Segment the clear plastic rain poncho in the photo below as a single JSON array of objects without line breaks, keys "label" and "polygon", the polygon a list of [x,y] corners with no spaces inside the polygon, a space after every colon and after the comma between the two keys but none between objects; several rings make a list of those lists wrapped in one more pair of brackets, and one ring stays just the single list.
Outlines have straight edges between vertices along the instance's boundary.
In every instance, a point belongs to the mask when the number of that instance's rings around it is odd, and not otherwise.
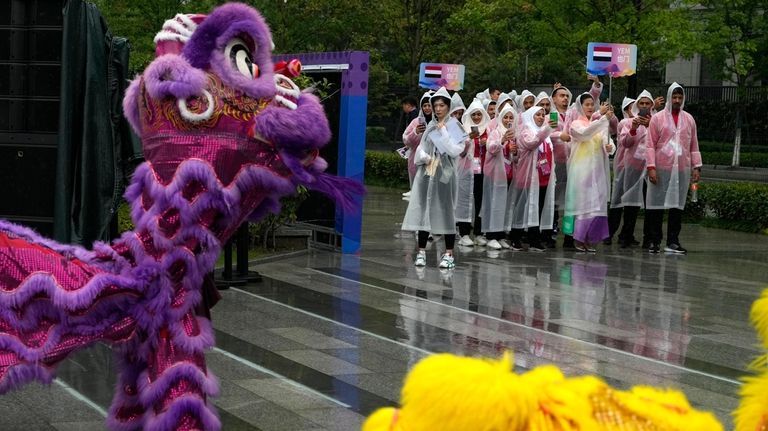
[{"label": "clear plastic rain poncho", "polygon": [[[417,166],[408,206],[401,229],[408,231],[426,231],[436,234],[454,234],[456,230],[454,212],[457,194],[456,159],[464,149],[467,137],[462,125],[448,115],[442,128],[438,128],[437,118],[434,114],[432,121],[428,124],[416,151],[415,162]],[[450,101],[451,97],[445,88],[441,88],[430,99],[433,105],[438,96]]]},{"label": "clear plastic rain poncho", "polygon": [[[602,216],[607,216],[608,192],[609,188],[610,168],[608,156],[615,151],[615,147],[611,141],[609,134],[609,121],[607,116],[602,116],[599,120],[591,121],[586,117],[579,95],[575,103],[578,116],[570,125],[570,131],[572,139],[567,171],[568,179],[565,200],[565,215],[584,218]],[[607,145],[611,151],[605,150]]]},{"label": "clear plastic rain poncho", "polygon": [[546,166],[542,165],[542,169],[546,169],[550,176],[546,191],[543,207],[539,218],[539,195],[540,191],[539,168],[539,160],[548,152],[553,154],[552,143],[549,137],[553,130],[549,126],[547,121],[540,127],[536,125],[534,117],[537,112],[542,111],[542,107],[534,106],[523,113],[522,125],[518,132],[516,139],[518,150],[518,157],[515,169],[515,175],[509,189],[506,229],[525,229],[530,227],[539,226],[542,231],[552,229],[554,214],[556,174],[552,166]]},{"label": "clear plastic rain poncho", "polygon": [[[626,174],[625,167],[625,160],[626,148],[629,143],[630,137],[634,143],[634,136],[629,135],[629,131],[632,124],[632,118],[636,115],[631,113],[627,114],[629,106],[635,104],[635,99],[624,97],[621,106],[621,110],[625,117],[618,123],[618,143],[616,152],[614,156],[613,171],[613,179],[610,204],[611,208],[619,208],[625,206],[622,199],[625,189],[624,183]],[[626,125],[627,133],[623,135],[623,130]]]},{"label": "clear plastic rain poncho", "polygon": [[[621,127],[619,137],[620,143],[619,148],[624,147],[624,168],[623,191],[620,204],[624,206],[644,207],[644,197],[645,199],[643,188],[647,174],[646,165],[648,130],[645,126],[639,125],[633,137],[631,131],[631,121]],[[653,97],[649,91],[645,90],[638,96],[637,101],[641,99],[648,99],[653,107]],[[632,116],[639,116],[639,110],[636,102],[631,108]]]},{"label": "clear plastic rain poncho", "polygon": [[[466,110],[462,118],[462,123],[465,131],[468,135],[472,130],[473,126],[478,128],[479,137],[473,139],[468,137],[465,145],[464,156],[457,158],[456,174],[457,178],[458,192],[456,200],[455,217],[457,222],[473,222],[475,210],[474,205],[474,173],[482,173],[482,162],[480,157],[475,157],[475,148],[480,145],[480,138],[486,131],[487,126],[490,120],[489,116],[483,107],[481,100],[475,99]],[[471,117],[472,112],[481,112],[482,118],[479,124],[475,124]]]},{"label": "clear plastic rain poncho", "polygon": [[[502,118],[508,113],[514,113],[513,107],[508,103],[497,116],[496,128],[489,132],[488,146],[483,171],[484,175],[483,184],[483,196],[480,214],[481,220],[481,229],[484,233],[505,231],[505,216],[507,204],[507,177],[505,165],[508,161],[504,155],[504,146],[503,135],[508,130],[503,124]],[[510,125],[514,128],[517,120]]]},{"label": "clear plastic rain poncho", "polygon": [[457,111],[461,110],[465,112],[466,108],[458,92],[457,92],[452,95],[450,108],[449,115],[451,116]]},{"label": "clear plastic rain poncho", "polygon": [[673,208],[684,209],[691,176],[691,169],[703,165],[698,145],[696,125],[695,121],[691,115],[683,110],[685,102],[685,98],[680,109],[677,127],[674,122],[671,105],[672,93],[675,88],[682,88],[679,84],[673,83],[668,90],[665,109],[652,116],[648,129],[646,157],[647,167],[656,167],[657,184],[648,183],[646,202],[646,209],[666,209]]}]

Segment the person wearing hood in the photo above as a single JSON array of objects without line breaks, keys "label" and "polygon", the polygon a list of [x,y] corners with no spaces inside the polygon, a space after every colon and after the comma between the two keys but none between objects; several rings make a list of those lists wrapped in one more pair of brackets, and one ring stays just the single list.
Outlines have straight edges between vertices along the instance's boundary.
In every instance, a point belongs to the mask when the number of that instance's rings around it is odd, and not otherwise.
[{"label": "person wearing hood", "polygon": [[545,244],[551,240],[554,214],[555,186],[553,148],[550,138],[553,129],[547,122],[547,117],[544,107],[534,105],[523,113],[522,125],[517,138],[517,147],[518,155],[515,167],[515,175],[509,190],[507,216],[507,224],[512,242],[512,249],[516,251],[522,250],[522,237],[524,229],[528,230],[529,251],[542,251],[546,249]]},{"label": "person wearing hood", "polygon": [[445,88],[441,87],[430,99],[434,115],[422,135],[420,144],[416,150],[415,162],[417,166],[412,192],[402,225],[402,230],[418,232],[418,252],[414,263],[418,268],[426,265],[426,247],[430,233],[443,235],[446,249],[438,264],[441,269],[451,269],[455,267],[453,252],[456,230],[456,224],[454,213],[457,192],[456,159],[464,150],[467,137],[461,124],[449,115],[451,97]]},{"label": "person wearing hood", "polygon": [[[469,134],[464,149],[457,161],[457,174],[458,191],[456,203],[455,216],[458,225],[460,238],[459,245],[463,246],[486,245],[487,241],[481,234],[481,222],[479,217],[483,193],[483,176],[482,169],[486,154],[486,145],[488,137],[488,126],[490,119],[480,100],[475,99],[463,115],[462,122],[465,132]],[[474,242],[469,235],[473,231],[475,238]]]},{"label": "person wearing hood", "polygon": [[[408,159],[408,169],[410,186],[412,187],[417,168],[414,160],[417,148],[420,142],[427,125],[432,120],[432,108],[430,102],[432,91],[427,91],[422,96],[420,100],[420,110],[417,116],[406,128],[402,137],[404,145],[409,148]],[[403,194],[404,197],[410,197],[411,190]]]},{"label": "person wearing hood", "polygon": [[449,114],[451,116],[461,123],[463,115],[466,110],[466,108],[458,92],[456,92],[452,95],[451,102],[451,106]]},{"label": "person wearing hood", "polygon": [[[615,233],[618,229],[621,214],[623,211],[623,224],[618,236],[620,247],[627,248],[640,243],[635,240],[634,233],[637,218],[640,208],[645,206],[646,182],[646,173],[647,127],[654,112],[653,108],[658,100],[654,101],[650,92],[644,89],[633,103],[622,103],[625,113],[625,118],[619,125],[619,148],[615,160],[620,157],[624,160],[621,166],[615,161],[615,170],[620,170],[622,178],[622,183],[615,181],[611,204],[611,211],[617,210],[614,214],[609,213],[609,223],[611,227],[611,232]],[[643,243],[648,247],[648,217],[644,218],[643,234]],[[623,152],[623,156],[618,156],[619,152]]]},{"label": "person wearing hood", "polygon": [[613,113],[604,105],[600,107],[601,118],[594,121],[590,120],[595,110],[595,101],[589,93],[583,93],[576,101],[577,118],[570,124],[570,134],[572,139],[567,171],[568,179],[565,200],[565,217],[573,219],[573,234],[576,249],[580,251],[595,252],[593,246],[608,237],[607,205],[608,201],[610,170],[608,156],[616,150],[609,134],[609,123]]},{"label": "person wearing hood", "polygon": [[489,116],[492,120],[496,117],[496,108],[497,102],[494,100],[490,100],[490,99],[486,101],[487,103],[484,102],[485,107],[487,112]]},{"label": "person wearing hood", "polygon": [[[516,98],[516,105],[518,110],[518,114],[523,114],[526,110],[534,106],[536,97],[533,93],[526,89],[521,92]],[[518,122],[522,121],[522,116],[518,115]]]},{"label": "person wearing hood", "polygon": [[[567,181],[567,162],[570,151],[570,135],[568,131],[570,124],[577,115],[571,91],[559,83],[555,83],[550,98],[553,105],[552,111],[557,111],[557,121],[550,120],[549,125],[555,129],[550,137],[554,147],[555,170],[557,181],[555,187],[555,225],[560,218],[560,211],[565,205],[565,196]],[[602,85],[599,80],[588,75],[589,80],[593,81],[589,93],[594,100],[598,100],[602,90]],[[574,243],[572,235],[564,234],[563,248],[574,248]]]},{"label": "person wearing hood", "polygon": [[[635,103],[635,99],[624,97],[621,106],[623,115],[623,119],[619,122],[618,127],[620,134],[616,154],[614,155],[613,174],[613,182],[611,190],[611,194],[610,207],[608,212],[609,232],[609,237],[603,243],[608,245],[611,244],[613,236],[617,231],[621,222],[622,213],[626,215],[622,201],[622,197],[624,193],[625,163],[625,150],[626,136],[622,139],[621,131],[623,130],[624,125],[633,121],[631,109]],[[622,234],[619,241],[623,249],[627,247],[624,243]]]},{"label": "person wearing hood", "polygon": [[490,87],[489,89],[489,93],[490,99],[497,102],[502,92],[501,91],[498,87]]},{"label": "person wearing hood", "polygon": [[516,153],[517,149],[514,143],[515,137],[515,114],[511,105],[505,105],[498,117],[497,125],[490,133],[488,143],[488,149],[483,170],[484,174],[483,185],[483,199],[481,209],[481,228],[488,241],[487,247],[496,251],[510,246],[505,240],[505,217],[507,206],[507,172],[505,167],[507,160],[505,156],[505,147],[511,147],[512,153]]},{"label": "person wearing hood", "polygon": [[664,209],[669,210],[665,253],[686,254],[687,250],[681,246],[679,239],[683,212],[690,184],[699,182],[702,162],[698,144],[696,123],[692,116],[684,110],[685,95],[682,86],[674,82],[668,89],[666,106],[663,110],[652,116],[647,128],[647,144],[646,157],[648,181],[646,200],[650,245],[649,252],[659,254],[662,237],[662,228]]},{"label": "person wearing hood", "polygon": [[551,100],[549,96],[546,92],[542,91],[536,97],[534,101],[534,106],[538,106],[544,108],[545,114],[548,116],[550,113],[552,108],[552,104]]}]

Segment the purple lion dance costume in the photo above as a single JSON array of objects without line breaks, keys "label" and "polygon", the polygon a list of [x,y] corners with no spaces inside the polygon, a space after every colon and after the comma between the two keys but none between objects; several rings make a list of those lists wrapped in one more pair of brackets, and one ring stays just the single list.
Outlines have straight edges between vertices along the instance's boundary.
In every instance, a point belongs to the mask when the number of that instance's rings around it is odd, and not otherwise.
[{"label": "purple lion dance costume", "polygon": [[321,105],[315,96],[303,92],[286,76],[273,72],[271,35],[265,21],[254,9],[240,4],[226,4],[207,15],[179,15],[168,21],[156,38],[158,56],[130,86],[124,100],[125,115],[142,140],[146,162],[137,168],[126,194],[135,228],[110,244],[96,243],[91,251],[50,241],[23,227],[0,221],[0,394],[33,380],[50,383],[57,365],[71,353],[99,341],[111,344],[119,358],[120,374],[107,421],[111,430],[218,430],[222,426],[209,399],[218,393],[217,379],[207,370],[203,351],[215,345],[205,297],[217,294],[205,276],[212,271],[222,246],[243,222],[279,209],[279,197],[294,193],[298,184],[328,194],[346,209],[353,209],[363,192],[362,185],[323,174],[327,165],[317,152],[332,137]]}]

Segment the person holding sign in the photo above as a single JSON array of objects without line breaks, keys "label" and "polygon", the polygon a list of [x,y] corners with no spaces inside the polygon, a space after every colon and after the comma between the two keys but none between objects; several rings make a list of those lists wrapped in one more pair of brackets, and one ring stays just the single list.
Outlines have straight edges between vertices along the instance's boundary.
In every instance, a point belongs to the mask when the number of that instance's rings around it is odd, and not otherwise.
[{"label": "person holding sign", "polygon": [[609,123],[614,114],[604,103],[600,108],[601,118],[590,122],[595,110],[595,101],[589,93],[584,93],[577,98],[576,105],[577,118],[570,124],[570,133],[572,141],[567,168],[568,182],[566,186],[564,232],[573,234],[576,250],[595,253],[593,246],[608,237],[607,207],[610,172],[608,156],[616,150],[609,134]]},{"label": "person holding sign", "polygon": [[664,252],[684,255],[688,251],[680,245],[679,234],[681,229],[682,215],[685,206],[689,185],[699,182],[702,160],[698,145],[696,123],[692,116],[683,110],[685,99],[683,88],[678,83],[674,83],[668,88],[666,109],[652,116],[648,126],[648,132],[646,157],[648,180],[646,203],[649,232],[649,253],[659,253],[662,236],[662,227],[664,210],[669,209],[666,246]]},{"label": "person holding sign", "polygon": [[454,213],[457,191],[456,168],[456,159],[464,150],[467,137],[461,124],[449,115],[451,96],[445,88],[441,87],[430,99],[434,115],[431,122],[427,124],[416,152],[415,161],[417,168],[412,189],[412,193],[401,229],[408,231],[418,231],[418,253],[414,263],[418,268],[426,265],[426,247],[430,233],[444,235],[446,250],[439,263],[440,269],[451,269],[455,267],[453,252],[456,229]]},{"label": "person holding sign", "polygon": [[[460,235],[459,244],[463,246],[486,245],[487,242],[481,234],[481,224],[479,216],[483,193],[483,176],[482,169],[486,154],[486,144],[488,137],[487,127],[490,119],[480,100],[475,99],[466,111],[462,119],[464,129],[468,136],[464,149],[457,161],[457,176],[458,190],[455,213]],[[474,226],[475,241],[469,238]]]},{"label": "person holding sign", "polygon": [[[496,121],[496,127],[490,133],[488,144],[488,149],[483,170],[484,175],[483,184],[483,198],[481,210],[481,227],[488,241],[487,247],[493,250],[499,250],[504,247],[501,242],[505,236],[505,216],[507,205],[507,177],[505,165],[504,146],[514,146],[515,132],[515,116],[512,106],[505,104],[504,108],[500,111]],[[515,146],[513,153],[517,151]]]},{"label": "person holding sign", "polygon": [[529,251],[544,251],[547,238],[551,239],[554,214],[555,186],[553,148],[549,137],[554,129],[550,126],[545,109],[540,106],[534,106],[525,111],[520,132],[517,141],[518,158],[515,168],[515,174],[509,190],[507,217],[507,227],[510,231],[513,250],[522,250],[521,242],[523,230],[528,229]]},{"label": "person holding sign", "polygon": [[[420,100],[420,111],[415,119],[409,124],[404,132],[402,137],[404,145],[409,148],[408,163],[409,181],[411,186],[413,185],[414,177],[416,173],[416,165],[414,161],[416,150],[420,142],[427,125],[432,119],[432,108],[430,103],[430,99],[432,92],[429,91],[424,93]],[[410,191],[403,194],[406,197],[410,197]]]}]

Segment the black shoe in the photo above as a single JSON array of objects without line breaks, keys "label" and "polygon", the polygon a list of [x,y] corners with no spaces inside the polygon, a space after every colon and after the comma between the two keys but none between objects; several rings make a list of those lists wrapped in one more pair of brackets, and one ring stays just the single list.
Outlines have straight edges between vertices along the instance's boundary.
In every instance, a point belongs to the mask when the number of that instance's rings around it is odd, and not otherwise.
[{"label": "black shoe", "polygon": [[539,242],[537,242],[529,245],[529,251],[536,252],[543,252],[547,249]]},{"label": "black shoe", "polygon": [[563,243],[563,248],[566,249],[573,249],[575,248],[575,244],[573,239],[571,236],[570,238],[566,238]]},{"label": "black shoe", "polygon": [[611,239],[610,237],[604,240],[603,239],[603,244],[607,246],[613,245],[612,244],[612,237]]},{"label": "black shoe", "polygon": [[654,243],[650,243],[649,247],[648,248],[648,252],[652,254],[656,254],[660,253],[660,248],[658,244]]},{"label": "black shoe", "polygon": [[519,241],[512,241],[510,249],[513,251],[521,251],[523,250],[523,246],[521,242]]},{"label": "black shoe", "polygon": [[621,249],[625,249],[630,248],[633,246],[633,241],[629,241],[621,239],[619,241],[619,245]]},{"label": "black shoe", "polygon": [[553,239],[549,239],[545,242],[545,246],[548,248],[552,248],[552,249],[556,248],[556,241]]},{"label": "black shoe", "polygon": [[631,243],[631,245],[635,246],[640,245],[640,242],[633,238],[630,243]]},{"label": "black shoe", "polygon": [[687,253],[687,249],[683,248],[681,245],[677,244],[668,244],[664,249],[665,254],[666,253],[677,254],[685,254]]}]

